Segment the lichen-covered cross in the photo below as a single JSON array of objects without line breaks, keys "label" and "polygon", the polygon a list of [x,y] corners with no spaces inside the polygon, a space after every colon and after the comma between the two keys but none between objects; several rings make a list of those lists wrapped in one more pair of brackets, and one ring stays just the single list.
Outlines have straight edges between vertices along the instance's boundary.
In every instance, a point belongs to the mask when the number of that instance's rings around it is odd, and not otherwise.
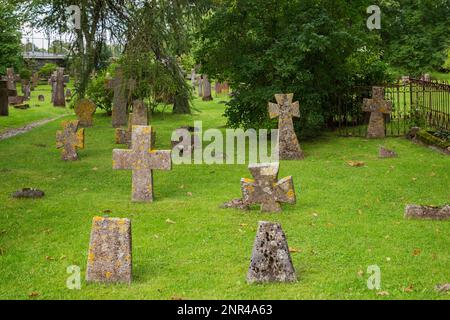
[{"label": "lichen-covered cross", "polygon": [[79,129],[79,123],[78,119],[73,121],[63,121],[62,126],[63,130],[56,133],[56,146],[58,149],[62,149],[61,159],[65,161],[73,161],[78,159],[77,148],[82,149],[84,148],[84,129]]},{"label": "lichen-covered cross", "polygon": [[384,87],[373,87],[372,99],[364,99],[363,104],[363,111],[371,113],[367,133],[367,138],[381,138],[385,137],[384,118],[384,114],[390,114],[392,111],[392,102],[390,101],[384,100]]},{"label": "lichen-covered cross", "polygon": [[299,144],[294,128],[292,117],[300,117],[299,103],[298,101],[293,103],[293,94],[276,94],[275,97],[277,103],[269,103],[268,107],[270,119],[278,117],[279,121],[278,130],[279,128],[279,155],[281,160],[297,160],[304,159],[304,154]]},{"label": "lichen-covered cross", "polygon": [[254,180],[245,178],[241,179],[241,186],[244,203],[248,205],[257,204],[261,204],[261,212],[281,212],[281,207],[280,203],[296,204],[296,199],[292,176],[286,177],[278,181],[279,163],[267,163],[265,164],[253,164],[249,165],[249,169],[254,179]]},{"label": "lichen-covered cross", "polygon": [[152,170],[158,169],[161,170],[171,170],[172,164],[170,150],[153,150],[152,143],[152,126],[132,126],[132,149],[113,149],[113,169],[132,169],[132,200],[138,202],[153,202],[153,179]]},{"label": "lichen-covered cross", "polygon": [[80,99],[76,104],[75,108],[75,112],[80,122],[79,125],[82,127],[92,127],[93,125],[93,116],[96,110],[96,105],[91,100],[87,99]]}]

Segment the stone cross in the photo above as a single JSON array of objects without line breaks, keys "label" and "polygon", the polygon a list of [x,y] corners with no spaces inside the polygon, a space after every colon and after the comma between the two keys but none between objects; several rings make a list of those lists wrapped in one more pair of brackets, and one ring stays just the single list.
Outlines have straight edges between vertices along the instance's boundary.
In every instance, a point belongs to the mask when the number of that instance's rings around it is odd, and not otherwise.
[{"label": "stone cross", "polygon": [[292,117],[300,117],[299,102],[293,102],[293,94],[276,94],[275,97],[277,103],[269,103],[268,109],[270,118],[272,119],[278,117],[279,121],[278,127],[279,131],[279,155],[281,160],[297,160],[304,159],[304,154],[300,147],[294,128]]},{"label": "stone cross", "polygon": [[17,90],[15,82],[16,78],[16,77],[14,73],[14,69],[12,68],[7,68],[6,75],[6,79],[8,83],[7,86],[8,89],[12,91],[16,91],[17,94]]},{"label": "stone cross", "polygon": [[48,84],[51,85],[51,102],[53,103],[55,99],[56,91],[56,71],[52,73],[52,74],[48,80]]},{"label": "stone cross", "polygon": [[363,111],[371,113],[368,128],[367,134],[367,138],[381,138],[385,137],[385,127],[384,114],[390,114],[392,111],[392,102],[384,100],[384,87],[373,87],[372,99],[364,99]]},{"label": "stone cross", "polygon": [[75,112],[77,116],[79,121],[79,125],[82,127],[92,127],[93,125],[93,116],[95,112],[96,108],[96,106],[91,100],[87,99],[80,99],[76,104],[75,108]]},{"label": "stone cross", "polygon": [[112,126],[115,128],[126,125],[128,120],[127,119],[127,105],[128,103],[126,95],[126,89],[125,84],[123,78],[123,74],[120,68],[116,69],[116,74],[115,78],[110,80],[106,83],[106,87],[113,90],[114,94],[113,98],[112,119]]},{"label": "stone cross", "polygon": [[56,72],[56,77],[55,90],[53,104],[56,107],[65,107],[65,102],[66,104],[65,97],[64,87],[65,85],[64,72],[64,68],[58,68]]},{"label": "stone cross", "polygon": [[132,200],[138,202],[153,202],[153,179],[152,170],[158,169],[163,170],[171,170],[172,163],[170,150],[153,150],[152,141],[152,126],[133,126],[132,131],[132,149],[125,150],[117,149],[113,149],[113,169],[132,169]]},{"label": "stone cross", "polygon": [[249,165],[249,169],[254,179],[254,180],[245,178],[241,179],[241,187],[244,203],[248,205],[261,204],[261,212],[282,212],[280,203],[296,204],[296,199],[293,181],[291,176],[286,177],[278,181],[279,163],[265,163],[261,164],[253,164]]},{"label": "stone cross", "polygon": [[30,80],[22,80],[21,84],[22,88],[22,92],[24,96],[24,99],[28,101],[30,99],[31,91],[31,87]]},{"label": "stone cross", "polygon": [[294,268],[292,262],[286,237],[280,225],[281,224],[261,221],[259,224],[256,237],[253,248],[251,262],[247,275],[247,283],[254,283],[287,282],[293,282],[297,281],[296,273]]},{"label": "stone cross", "polygon": [[[135,125],[139,125],[144,126],[148,125],[148,111],[145,105],[142,100],[135,100],[133,103],[133,111],[130,115],[128,121],[128,128],[126,129],[120,128],[116,128],[115,133],[116,140],[116,144],[126,144],[131,149],[132,138],[131,140],[132,128]],[[152,138],[156,137],[152,134]],[[154,145],[154,140],[153,143]]]},{"label": "stone cross", "polygon": [[132,250],[131,221],[128,219],[114,218],[93,217],[88,257],[86,279],[87,282],[124,283],[130,284],[132,279]]},{"label": "stone cross", "polygon": [[9,114],[9,97],[15,96],[16,95],[16,91],[14,90],[8,89],[8,81],[6,80],[0,80],[0,116],[8,116]]},{"label": "stone cross", "polygon": [[73,121],[63,121],[62,124],[63,130],[56,133],[56,146],[58,149],[62,149],[61,159],[65,161],[71,161],[78,160],[77,148],[84,149],[84,129],[78,129],[79,123],[78,119]]}]

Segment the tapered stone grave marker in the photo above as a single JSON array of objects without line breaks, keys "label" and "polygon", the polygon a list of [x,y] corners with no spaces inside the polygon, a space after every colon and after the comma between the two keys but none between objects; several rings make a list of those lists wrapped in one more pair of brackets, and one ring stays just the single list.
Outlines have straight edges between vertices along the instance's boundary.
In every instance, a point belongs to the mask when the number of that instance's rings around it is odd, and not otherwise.
[{"label": "tapered stone grave marker", "polygon": [[247,275],[247,283],[289,282],[293,282],[297,281],[296,273],[292,263],[288,245],[285,235],[280,224],[261,221],[259,224],[256,237],[253,248],[251,263]]},{"label": "tapered stone grave marker", "polygon": [[364,99],[363,111],[371,113],[368,128],[367,134],[367,138],[381,138],[385,137],[385,132],[384,123],[385,125],[384,116],[386,114],[390,114],[392,111],[392,102],[384,100],[384,87],[373,87],[372,99]]},{"label": "tapered stone grave marker", "polygon": [[62,149],[61,159],[65,161],[71,161],[78,160],[78,156],[77,151],[78,148],[83,149],[84,147],[84,129],[78,129],[79,125],[78,119],[73,121],[63,121],[62,124],[63,130],[56,133],[56,146],[58,149]]},{"label": "tapered stone grave marker", "polygon": [[93,217],[88,257],[86,279],[87,282],[124,283],[130,284],[132,279],[132,268],[131,221],[128,219],[114,218]]},{"label": "tapered stone grave marker", "polygon": [[77,103],[75,107],[75,112],[78,118],[80,127],[92,127],[93,125],[93,116],[95,112],[96,108],[96,105],[91,101],[87,99],[82,99],[77,102]]}]

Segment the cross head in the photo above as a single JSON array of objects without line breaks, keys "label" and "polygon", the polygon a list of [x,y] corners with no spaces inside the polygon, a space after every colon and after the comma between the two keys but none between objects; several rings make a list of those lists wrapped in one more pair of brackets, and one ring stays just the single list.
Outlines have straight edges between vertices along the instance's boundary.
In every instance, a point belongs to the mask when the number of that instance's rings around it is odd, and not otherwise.
[{"label": "cross head", "polygon": [[241,179],[241,187],[244,203],[248,205],[261,204],[261,212],[281,212],[281,207],[280,203],[296,204],[296,199],[292,176],[288,176],[280,180],[278,180],[279,163],[265,163],[261,164],[252,164],[248,167],[254,179],[254,180],[245,178]]},{"label": "cross head", "polygon": [[63,121],[62,126],[63,130],[56,133],[56,146],[58,149],[62,149],[61,159],[65,161],[73,161],[78,159],[77,149],[84,149],[84,128],[79,129],[79,123],[78,119],[73,121]]},{"label": "cross head", "polygon": [[390,101],[384,100],[384,87],[372,87],[372,99],[364,99],[363,104],[363,111],[371,113],[368,127],[367,138],[381,138],[385,137],[384,120],[384,114],[390,114],[392,111],[392,102]]}]

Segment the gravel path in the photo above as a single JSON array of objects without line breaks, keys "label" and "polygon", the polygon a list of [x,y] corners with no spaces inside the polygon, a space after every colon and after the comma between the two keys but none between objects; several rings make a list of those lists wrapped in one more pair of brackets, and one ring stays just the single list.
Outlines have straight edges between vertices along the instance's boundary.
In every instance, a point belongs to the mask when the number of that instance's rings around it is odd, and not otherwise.
[{"label": "gravel path", "polygon": [[61,115],[56,117],[48,119],[45,119],[33,122],[19,128],[14,128],[8,129],[0,134],[0,141],[3,140],[28,132],[35,128],[56,120],[66,116],[68,115]]}]

